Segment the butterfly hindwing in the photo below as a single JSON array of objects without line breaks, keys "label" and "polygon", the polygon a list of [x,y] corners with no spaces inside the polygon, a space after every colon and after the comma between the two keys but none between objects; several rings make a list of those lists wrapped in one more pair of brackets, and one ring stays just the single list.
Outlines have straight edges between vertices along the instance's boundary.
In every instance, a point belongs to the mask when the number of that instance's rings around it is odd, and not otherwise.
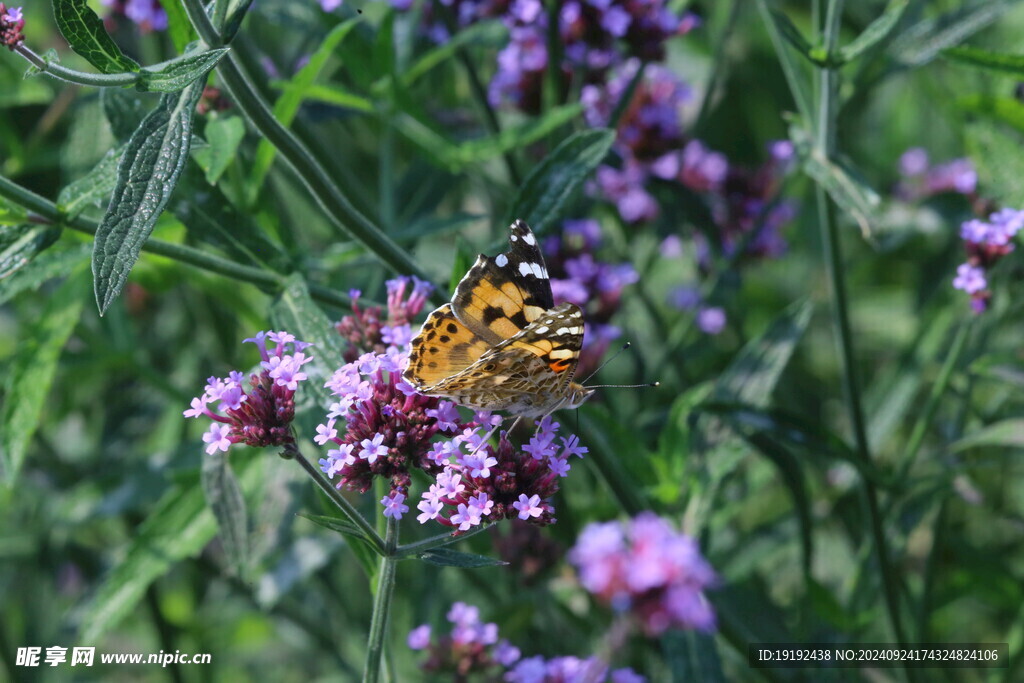
[{"label": "butterfly hindwing", "polygon": [[492,346],[465,327],[454,315],[450,304],[446,304],[430,314],[416,337],[412,340],[408,367],[403,375],[416,388],[427,388],[466,369]]},{"label": "butterfly hindwing", "polygon": [[517,334],[554,306],[548,275],[537,239],[525,222],[516,220],[510,227],[509,250],[495,257],[479,255],[476,262],[459,284],[452,300],[453,312],[468,328],[481,337],[496,344]]}]

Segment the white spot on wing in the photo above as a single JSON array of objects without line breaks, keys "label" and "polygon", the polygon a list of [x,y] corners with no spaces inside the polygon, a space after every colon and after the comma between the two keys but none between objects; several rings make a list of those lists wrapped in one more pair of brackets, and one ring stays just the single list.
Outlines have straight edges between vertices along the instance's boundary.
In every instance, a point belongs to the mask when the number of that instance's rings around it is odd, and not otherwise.
[{"label": "white spot on wing", "polygon": [[525,276],[531,274],[532,270],[531,269],[531,265],[525,262],[521,262],[519,265],[519,271],[521,275]]},{"label": "white spot on wing", "polygon": [[495,260],[496,264],[500,267],[505,267],[508,263],[508,257],[504,254],[499,254]]},{"label": "white spot on wing", "polygon": [[548,332],[549,329],[546,325],[536,328],[535,332],[538,334],[544,334]]},{"label": "white spot on wing", "polygon": [[570,328],[564,327],[560,327],[562,328],[557,329],[555,333],[557,335],[565,335],[570,333]]},{"label": "white spot on wing", "polygon": [[527,233],[523,235],[523,241],[532,246],[536,245],[536,241],[534,236],[531,232],[527,232]]},{"label": "white spot on wing", "polygon": [[539,264],[534,263],[530,264],[531,270],[533,275],[538,278],[543,279],[546,275],[543,268]]}]

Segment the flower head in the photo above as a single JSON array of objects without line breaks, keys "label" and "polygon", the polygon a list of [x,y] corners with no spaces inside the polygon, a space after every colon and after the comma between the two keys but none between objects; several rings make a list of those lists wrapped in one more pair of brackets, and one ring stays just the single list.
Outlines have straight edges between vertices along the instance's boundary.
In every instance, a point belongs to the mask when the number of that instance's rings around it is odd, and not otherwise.
[{"label": "flower head", "polygon": [[[308,378],[301,368],[314,359],[301,352],[310,345],[286,333],[260,332],[253,338],[243,341],[255,343],[260,351],[262,372],[249,376],[249,389],[245,388],[245,377],[242,372],[233,371],[225,378],[209,377],[203,395],[192,399],[190,407],[182,414],[188,418],[208,417],[215,422],[202,439],[208,444],[206,452],[227,451],[230,445],[240,443],[252,446],[280,446],[294,442],[290,425],[294,417],[295,402],[294,395],[300,382]],[[268,349],[268,339],[275,345]],[[327,431],[334,427],[332,422]]]},{"label": "flower head", "polygon": [[6,46],[12,51],[24,42],[24,36],[23,31],[25,24],[21,7],[13,7],[9,8],[4,4],[0,2],[0,43]]}]

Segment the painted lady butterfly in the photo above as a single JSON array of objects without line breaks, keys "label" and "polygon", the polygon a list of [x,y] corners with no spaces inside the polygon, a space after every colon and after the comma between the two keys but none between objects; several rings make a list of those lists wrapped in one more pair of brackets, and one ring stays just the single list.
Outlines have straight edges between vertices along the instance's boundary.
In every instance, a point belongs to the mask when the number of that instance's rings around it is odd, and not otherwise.
[{"label": "painted lady butterfly", "polygon": [[588,399],[595,390],[573,381],[583,339],[583,318],[581,308],[569,302],[554,307],[551,286],[537,239],[527,224],[517,219],[510,227],[510,250],[492,258],[481,254],[457,287],[452,300],[431,313],[412,342],[409,363],[403,377],[422,394],[447,398],[467,407],[485,410],[502,410],[521,417],[540,417],[562,408],[576,408]]}]

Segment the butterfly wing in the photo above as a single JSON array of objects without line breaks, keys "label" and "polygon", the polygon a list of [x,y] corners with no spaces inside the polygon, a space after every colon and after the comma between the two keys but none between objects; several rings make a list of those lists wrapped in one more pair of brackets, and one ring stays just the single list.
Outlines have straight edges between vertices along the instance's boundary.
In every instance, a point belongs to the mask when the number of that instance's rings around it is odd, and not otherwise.
[{"label": "butterfly wing", "polygon": [[473,333],[495,345],[520,333],[554,306],[549,278],[537,239],[525,222],[517,220],[510,225],[509,250],[494,257],[479,255],[476,262],[457,287],[452,302],[453,314]]},{"label": "butterfly wing", "polygon": [[492,345],[472,332],[454,316],[451,304],[446,304],[430,314],[416,337],[412,340],[408,365],[403,374],[404,379],[423,393],[429,393],[431,388],[443,380],[459,374],[479,359]]}]

